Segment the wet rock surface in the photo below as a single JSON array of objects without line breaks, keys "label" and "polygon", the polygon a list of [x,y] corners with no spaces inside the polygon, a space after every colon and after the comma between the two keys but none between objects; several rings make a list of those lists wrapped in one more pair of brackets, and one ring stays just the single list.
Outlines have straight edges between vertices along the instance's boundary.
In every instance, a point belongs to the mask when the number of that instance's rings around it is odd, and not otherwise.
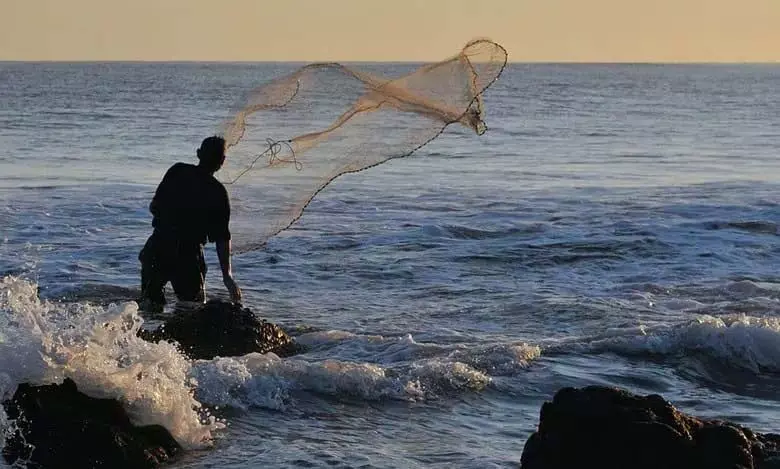
[{"label": "wet rock surface", "polygon": [[564,388],[557,392],[552,401],[542,405],[538,430],[526,442],[521,461],[521,469],[557,469],[580,467],[651,469],[780,469],[780,435],[756,433],[745,427],[725,421],[699,419],[682,413],[659,395],[639,396],[620,389],[594,386],[580,389]]},{"label": "wet rock surface", "polygon": [[263,353],[272,352],[282,357],[293,355],[300,352],[300,348],[285,331],[273,324],[258,318],[250,309],[222,301],[210,301],[200,308],[189,311],[178,311],[154,331],[139,331],[139,336],[146,340],[154,342],[165,340],[177,342],[186,355],[194,359],[212,359],[216,357],[241,356],[252,352]]},{"label": "wet rock surface", "polygon": [[133,425],[120,403],[112,399],[96,399],[79,392],[75,383],[67,378],[63,384],[38,386],[20,385],[13,397],[2,403],[10,419],[15,420],[15,426],[6,439],[2,457],[10,464],[19,463],[26,467],[39,469],[71,467],[87,469],[96,468],[138,469],[155,468],[169,461],[181,451],[181,447],[164,427],[154,425],[139,427]]}]

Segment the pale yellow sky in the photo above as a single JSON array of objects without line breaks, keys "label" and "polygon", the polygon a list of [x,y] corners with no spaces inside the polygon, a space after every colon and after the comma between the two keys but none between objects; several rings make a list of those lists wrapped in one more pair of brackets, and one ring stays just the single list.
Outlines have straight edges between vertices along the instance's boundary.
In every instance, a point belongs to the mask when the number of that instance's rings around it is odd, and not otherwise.
[{"label": "pale yellow sky", "polygon": [[437,60],[453,54],[472,37],[488,37],[507,47],[512,61],[659,62],[780,62],[780,0],[277,0],[0,0],[0,60],[204,60],[229,61],[278,60],[309,61],[334,60]]}]

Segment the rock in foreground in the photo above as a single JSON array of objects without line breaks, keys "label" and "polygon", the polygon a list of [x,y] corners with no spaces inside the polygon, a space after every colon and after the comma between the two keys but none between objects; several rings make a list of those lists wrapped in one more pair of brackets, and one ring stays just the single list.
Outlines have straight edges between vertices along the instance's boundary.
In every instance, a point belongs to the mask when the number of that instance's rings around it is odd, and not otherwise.
[{"label": "rock in foreground", "polygon": [[182,449],[166,429],[160,426],[137,427],[132,425],[122,406],[116,400],[91,398],[78,391],[75,383],[67,378],[62,385],[32,386],[25,384],[19,386],[13,398],[2,403],[10,419],[16,420],[17,429],[7,437],[3,455],[8,464],[25,461],[27,466],[41,469],[70,467],[88,469],[94,468],[133,469],[155,468],[170,459]]},{"label": "rock in foreground", "polygon": [[140,331],[139,334],[143,339],[155,342],[162,340],[175,341],[180,345],[183,352],[192,359],[211,359],[215,357],[241,356],[252,352],[265,353],[272,352],[283,357],[298,353],[298,347],[288,335],[278,326],[259,319],[249,309],[229,303],[217,301],[210,301],[201,308],[190,311],[179,311],[155,331]]},{"label": "rock in foreground", "polygon": [[581,389],[564,388],[555,395],[553,401],[542,405],[538,431],[532,435],[526,443],[521,462],[522,469],[567,469],[579,467],[597,467],[603,469],[780,469],[780,435],[761,435],[733,423],[702,420],[683,414],[658,395],[638,396],[619,389],[593,386]]}]

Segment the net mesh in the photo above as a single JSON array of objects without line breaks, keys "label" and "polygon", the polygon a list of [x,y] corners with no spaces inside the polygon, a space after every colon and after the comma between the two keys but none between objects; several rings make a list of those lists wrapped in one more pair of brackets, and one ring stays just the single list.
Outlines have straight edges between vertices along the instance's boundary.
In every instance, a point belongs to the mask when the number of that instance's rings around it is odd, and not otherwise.
[{"label": "net mesh", "polygon": [[222,130],[228,149],[225,167],[217,174],[231,192],[233,246],[236,254],[261,248],[272,237],[294,224],[317,194],[340,175],[364,170],[392,159],[408,156],[437,137],[449,124],[460,124],[481,135],[486,129],[481,95],[500,75],[508,62],[505,48],[489,40],[481,39],[468,43],[459,54],[439,62],[422,66],[403,77],[388,78],[335,63],[312,64],[253,89],[223,124]]}]

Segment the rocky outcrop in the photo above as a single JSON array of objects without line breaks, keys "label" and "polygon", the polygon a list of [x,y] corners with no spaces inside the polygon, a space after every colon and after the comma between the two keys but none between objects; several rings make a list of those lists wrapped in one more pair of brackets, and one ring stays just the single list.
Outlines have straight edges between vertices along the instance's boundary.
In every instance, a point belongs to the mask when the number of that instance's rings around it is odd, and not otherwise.
[{"label": "rocky outcrop", "polygon": [[17,422],[15,429],[6,439],[3,456],[8,463],[25,462],[26,467],[33,467],[42,469],[70,467],[87,469],[96,468],[135,469],[154,468],[170,459],[182,449],[166,429],[160,426],[137,427],[132,425],[122,406],[116,400],[91,398],[78,391],[75,383],[67,378],[62,385],[33,386],[21,384],[12,398],[2,403],[9,417]]},{"label": "rocky outcrop", "polygon": [[194,359],[211,359],[215,357],[239,356],[254,352],[263,353],[272,352],[282,357],[292,355],[299,352],[299,348],[289,336],[278,326],[259,319],[249,309],[229,303],[217,301],[210,301],[200,308],[190,311],[178,311],[160,327],[153,331],[139,331],[139,336],[146,340],[154,342],[161,340],[174,341],[178,343],[185,354]]},{"label": "rocky outcrop", "polygon": [[683,414],[658,395],[638,396],[620,389],[601,387],[587,387],[582,389],[566,388],[559,391],[551,401],[542,405],[538,430],[527,440],[521,459],[521,469],[569,469],[579,467],[597,467],[602,469],[780,469],[780,435],[755,433],[744,427],[728,422],[703,420]]}]

